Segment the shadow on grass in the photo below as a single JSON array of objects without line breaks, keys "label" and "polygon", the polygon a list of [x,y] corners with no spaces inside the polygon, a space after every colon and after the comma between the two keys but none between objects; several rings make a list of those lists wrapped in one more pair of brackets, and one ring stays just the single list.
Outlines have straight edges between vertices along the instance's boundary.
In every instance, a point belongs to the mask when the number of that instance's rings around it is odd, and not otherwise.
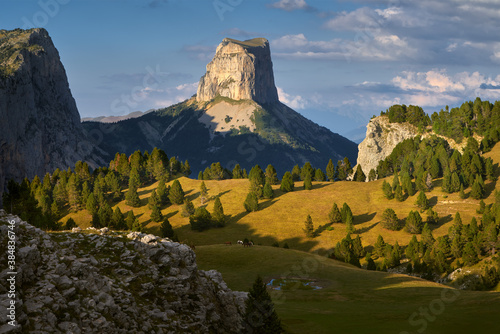
[{"label": "shadow on grass", "polygon": [[377,213],[378,212],[375,212],[370,214],[368,213],[363,214],[355,216],[354,215],[354,219],[353,224],[355,225],[365,223],[370,221],[374,218]]},{"label": "shadow on grass", "polygon": [[485,190],[485,194],[484,198],[488,198],[495,190],[496,189],[496,185],[497,181],[493,181],[485,185],[484,190]]},{"label": "shadow on grass", "polygon": [[438,196],[434,196],[428,199],[429,205],[431,207],[435,207],[433,206],[437,205],[438,201]]},{"label": "shadow on grass", "polygon": [[355,233],[357,234],[361,234],[369,231],[375,227],[375,226],[379,224],[378,222],[375,223],[369,226],[363,227],[359,229],[356,229]]},{"label": "shadow on grass", "polygon": [[322,225],[318,226],[318,227],[313,233],[314,236],[316,237],[320,235],[321,235],[322,232],[330,227],[332,227],[331,231],[332,229],[333,231],[333,226],[332,228],[333,223],[329,223]]}]

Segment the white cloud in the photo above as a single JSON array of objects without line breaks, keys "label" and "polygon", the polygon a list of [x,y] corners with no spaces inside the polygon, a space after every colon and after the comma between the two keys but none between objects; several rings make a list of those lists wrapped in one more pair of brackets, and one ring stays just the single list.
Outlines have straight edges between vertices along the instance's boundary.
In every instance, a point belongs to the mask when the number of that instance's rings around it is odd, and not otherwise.
[{"label": "white cloud", "polygon": [[278,95],[280,101],[285,104],[292,108],[297,110],[306,108],[307,102],[307,101],[299,95],[294,96],[289,94],[285,93],[283,89],[279,87],[277,87]]},{"label": "white cloud", "polygon": [[287,11],[300,10],[308,10],[313,9],[306,2],[305,0],[280,0],[280,1],[273,3],[269,6],[280,9]]}]

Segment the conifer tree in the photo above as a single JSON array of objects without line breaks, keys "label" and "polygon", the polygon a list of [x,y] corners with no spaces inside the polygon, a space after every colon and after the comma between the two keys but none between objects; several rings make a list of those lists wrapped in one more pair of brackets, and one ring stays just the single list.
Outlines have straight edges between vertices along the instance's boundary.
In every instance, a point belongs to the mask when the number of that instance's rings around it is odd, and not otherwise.
[{"label": "conifer tree", "polygon": [[310,163],[311,162],[306,162],[302,168],[301,171],[300,175],[300,179],[304,181],[306,178],[308,174],[311,180],[314,175],[314,169]]},{"label": "conifer tree", "polygon": [[187,199],[185,199],[182,209],[181,216],[186,217],[188,217],[195,213],[195,209],[194,205],[191,200]]},{"label": "conifer tree", "polygon": [[176,204],[178,205],[183,204],[184,200],[184,192],[180,183],[177,179],[175,180],[174,180],[171,187],[169,191],[169,199],[172,204]]},{"label": "conifer tree", "polygon": [[203,172],[201,171],[199,171],[198,176],[198,180],[203,180]]},{"label": "conifer tree", "polygon": [[452,241],[451,248],[451,252],[454,258],[459,259],[457,258],[461,258],[462,254],[462,250],[463,248],[459,238],[454,238]]},{"label": "conifer tree", "polygon": [[459,196],[461,199],[465,199],[466,197],[464,190],[464,187],[462,183],[460,186],[459,195]]},{"label": "conifer tree", "polygon": [[376,269],[376,265],[373,259],[372,260],[372,255],[371,253],[367,253],[365,259],[367,263],[367,270],[375,271]]},{"label": "conifer tree", "polygon": [[134,214],[132,210],[129,210],[126,215],[125,222],[127,226],[127,227],[131,231],[134,226],[135,222],[137,219]]},{"label": "conifer tree", "polygon": [[471,189],[470,196],[474,199],[478,200],[483,198],[484,196],[484,187],[479,180],[480,176],[477,176],[476,179],[473,184]]},{"label": "conifer tree", "polygon": [[266,181],[266,182],[263,189],[263,197],[267,199],[273,198],[274,197],[274,193],[272,188],[269,182]]},{"label": "conifer tree", "polygon": [[402,187],[404,191],[405,192],[409,195],[407,196],[413,196],[415,192],[414,189],[414,185],[408,172],[406,170],[403,174],[402,179]]},{"label": "conifer tree", "polygon": [[349,212],[346,216],[346,233],[351,234],[355,232],[355,230],[353,222],[353,218],[352,213],[350,215]]},{"label": "conifer tree", "polygon": [[341,223],[342,221],[342,216],[338,207],[336,203],[334,203],[329,213],[329,219],[330,223]]},{"label": "conifer tree", "polygon": [[461,184],[460,179],[457,173],[455,172],[454,171],[451,175],[450,192],[456,192],[460,191]]},{"label": "conifer tree", "polygon": [[427,197],[423,191],[420,191],[418,196],[415,205],[421,209],[421,211],[427,210],[429,206],[429,202],[427,198]]},{"label": "conifer tree", "polygon": [[111,220],[112,224],[111,225],[114,229],[121,230],[125,230],[127,227],[125,220],[125,218],[121,211],[119,207],[117,206],[114,211]]},{"label": "conifer tree", "polygon": [[364,182],[366,181],[366,177],[364,173],[360,164],[358,164],[357,167],[353,180],[359,182]]},{"label": "conifer tree", "polygon": [[251,170],[248,177],[250,181],[255,180],[256,184],[263,186],[265,183],[266,177],[263,171],[259,165],[257,163]]},{"label": "conifer tree", "polygon": [[206,186],[204,181],[203,180],[200,186],[200,199],[201,205],[204,205],[206,200],[207,200],[208,196],[208,190]]},{"label": "conifer tree", "polygon": [[474,247],[472,242],[468,242],[465,246],[463,252],[463,258],[462,256],[465,265],[470,266],[474,265],[475,264],[479,261],[477,253]]},{"label": "conifer tree", "polygon": [[156,190],[153,190],[151,195],[148,200],[148,208],[151,210],[155,209],[154,208],[159,206],[159,198],[156,192]]},{"label": "conifer tree", "polygon": [[376,242],[374,246],[375,253],[378,257],[382,257],[384,256],[385,244],[383,237],[380,235],[379,234]]},{"label": "conifer tree", "polygon": [[352,220],[353,217],[352,212],[350,208],[347,203],[344,202],[343,206],[340,212],[341,213],[342,221],[342,222],[346,223],[349,215],[350,216]]},{"label": "conifer tree", "polygon": [[190,165],[187,159],[184,163],[181,167],[181,172],[182,172],[184,176],[189,177],[190,174],[192,173]]},{"label": "conifer tree", "polygon": [[242,179],[243,177],[241,168],[239,164],[236,164],[232,171],[232,175],[233,179]]},{"label": "conifer tree", "polygon": [[428,248],[431,248],[433,245],[435,241],[434,236],[433,238],[432,232],[427,222],[425,224],[422,230],[421,241],[424,246]]},{"label": "conifer tree", "polygon": [[430,207],[427,211],[427,220],[426,218],[427,223],[432,224],[437,224],[439,220],[439,218],[438,213],[431,208]]},{"label": "conifer tree", "polygon": [[305,222],[305,226],[304,231],[307,237],[312,238],[314,237],[314,228],[312,219],[310,215],[308,215]]},{"label": "conifer tree", "polygon": [[460,214],[459,212],[456,212],[453,222],[453,225],[449,228],[448,233],[449,238],[452,240],[456,238],[460,239],[463,227],[463,225]]},{"label": "conifer tree", "polygon": [[307,190],[311,190],[312,188],[311,175],[308,173],[305,174],[304,185],[304,189]]},{"label": "conifer tree", "polygon": [[258,199],[254,192],[249,192],[244,203],[244,207],[247,212],[251,212],[259,210],[258,209]]},{"label": "conifer tree", "polygon": [[382,188],[385,198],[389,200],[394,198],[394,193],[393,193],[391,185],[386,181],[384,179],[383,183]]},{"label": "conifer tree", "polygon": [[294,190],[294,182],[292,176],[293,175],[289,172],[286,172],[283,177],[281,183],[280,189],[284,192],[290,192]]},{"label": "conifer tree", "polygon": [[392,185],[392,190],[395,191],[397,186],[401,185],[400,184],[399,180],[399,176],[397,171],[397,169],[394,173]]},{"label": "conifer tree", "polygon": [[99,208],[98,212],[99,222],[101,227],[109,227],[111,223],[111,219],[113,214],[113,212],[111,208],[107,202],[106,202]]},{"label": "conifer tree", "polygon": [[384,211],[383,215],[383,219],[382,223],[383,227],[390,230],[395,231],[399,229],[399,220],[394,210],[390,208],[388,208]]},{"label": "conifer tree", "polygon": [[50,212],[51,210],[51,216],[52,216],[54,220],[58,220],[61,214],[60,211],[59,206],[56,201],[53,201],[51,205]]},{"label": "conifer tree", "polygon": [[158,182],[158,186],[156,190],[157,196],[158,194],[159,205],[162,206],[167,204],[169,200],[168,197],[168,189],[166,186],[165,181],[165,177],[161,177],[159,181]]},{"label": "conifer tree", "polygon": [[359,257],[364,257],[366,253],[363,246],[362,245],[361,239],[359,235],[357,235],[357,236],[353,241],[352,247],[353,251],[353,253],[356,257],[361,258]]},{"label": "conifer tree", "polygon": [[409,215],[406,220],[406,231],[412,234],[419,234],[422,232],[423,224],[420,214],[416,211],[410,211]]},{"label": "conifer tree", "polygon": [[325,181],[325,175],[321,169],[319,168],[315,169],[314,180],[318,182],[322,182]]},{"label": "conifer tree", "polygon": [[135,178],[131,177],[129,181],[129,188],[127,192],[125,197],[126,199],[126,204],[133,207],[137,207],[141,206],[141,202],[137,191],[137,185],[136,187],[137,182],[136,182]]},{"label": "conifer tree", "polygon": [[154,222],[159,222],[163,220],[163,215],[160,209],[158,204],[157,204],[153,206],[152,211],[150,215],[151,220]]},{"label": "conifer tree", "polygon": [[376,171],[373,169],[372,168],[369,172],[368,179],[368,181],[375,181],[377,178]]},{"label": "conifer tree", "polygon": [[329,159],[329,161],[326,167],[326,177],[328,181],[333,182],[334,182],[335,178],[335,167],[332,161],[332,159]]},{"label": "conifer tree", "polygon": [[337,163],[337,176],[340,181],[343,181],[347,179],[348,175],[346,171],[346,167],[343,162],[344,161],[339,160]]},{"label": "conifer tree", "polygon": [[267,182],[271,184],[272,185],[274,185],[278,183],[277,173],[275,168],[270,164],[269,164],[266,169],[265,176],[265,182]]},{"label": "conifer tree", "polygon": [[77,225],[73,218],[68,218],[67,223],[66,221],[65,228],[66,230],[70,230],[76,227],[77,227]]},{"label": "conifer tree", "polygon": [[301,170],[299,166],[300,165],[295,165],[292,170],[291,174],[292,178],[293,181],[297,181],[300,180]]},{"label": "conifer tree", "polygon": [[218,195],[215,199],[214,204],[214,210],[212,215],[213,221],[216,227],[221,227],[225,226],[226,222],[226,217],[224,213],[223,207],[219,197]]},{"label": "conifer tree", "polygon": [[161,225],[160,226],[160,232],[162,237],[172,239],[174,236],[174,232],[172,227],[168,219],[169,218],[164,218],[164,219]]},{"label": "conifer tree", "polygon": [[76,174],[72,174],[69,179],[68,182],[68,201],[72,212],[76,212],[79,210],[81,202],[81,193],[80,189],[79,180]]},{"label": "conifer tree", "polygon": [[212,219],[211,215],[205,207],[199,207],[195,210],[194,214],[189,217],[190,225],[191,225],[191,229],[195,230],[200,231],[206,230],[212,226]]},{"label": "conifer tree", "polygon": [[252,287],[249,291],[248,298],[245,302],[246,309],[243,321],[244,332],[247,333],[272,334],[280,334],[284,332],[280,320],[277,315],[272,301],[265,284],[260,276],[258,276],[255,281]]},{"label": "conifer tree", "polygon": [[403,192],[402,187],[399,185],[398,184],[395,190],[395,197],[399,202],[403,202],[405,200],[405,196]]}]

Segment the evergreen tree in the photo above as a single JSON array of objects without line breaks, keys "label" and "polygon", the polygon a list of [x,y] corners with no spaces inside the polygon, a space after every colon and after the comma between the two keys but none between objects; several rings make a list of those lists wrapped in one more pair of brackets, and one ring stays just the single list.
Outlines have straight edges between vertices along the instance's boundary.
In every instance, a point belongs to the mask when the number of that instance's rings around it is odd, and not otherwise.
[{"label": "evergreen tree", "polygon": [[476,264],[479,260],[477,253],[472,243],[473,242],[468,242],[465,246],[463,252],[463,258],[462,256],[465,265],[470,266]]},{"label": "evergreen tree", "polygon": [[311,190],[312,188],[311,175],[308,173],[305,174],[304,185],[304,190]]},{"label": "evergreen tree", "polygon": [[305,222],[305,226],[304,231],[307,237],[312,238],[314,237],[314,228],[312,219],[310,215],[308,215]]},{"label": "evergreen tree", "polygon": [[456,192],[460,191],[461,185],[461,183],[458,174],[455,172],[453,172],[451,176],[451,181],[450,188],[451,192]]},{"label": "evergreen tree", "polygon": [[190,165],[187,159],[184,163],[181,167],[181,172],[185,175],[183,176],[190,177],[188,176],[192,173]]},{"label": "evergreen tree", "polygon": [[459,259],[457,258],[461,258],[462,254],[462,250],[463,248],[459,238],[454,238],[451,245],[451,252],[454,258]]},{"label": "evergreen tree", "polygon": [[439,218],[438,213],[431,208],[430,207],[427,211],[427,223],[432,224],[437,224],[439,220]]},{"label": "evergreen tree", "polygon": [[429,202],[427,198],[427,197],[423,191],[420,191],[420,192],[417,198],[416,205],[418,207],[422,210],[421,211],[427,210],[429,206]]},{"label": "evergreen tree", "polygon": [[247,212],[251,212],[259,210],[258,209],[258,199],[256,195],[252,192],[250,192],[247,196],[245,201],[244,203],[244,207]]},{"label": "evergreen tree", "polygon": [[351,234],[355,232],[355,230],[353,222],[353,218],[352,214],[347,214],[346,217],[346,233]]},{"label": "evergreen tree", "polygon": [[402,187],[405,193],[409,195],[407,196],[413,196],[415,192],[414,189],[414,185],[408,172],[405,171],[403,174],[402,179]]},{"label": "evergreen tree", "polygon": [[464,190],[464,187],[462,183],[460,186],[459,195],[459,196],[461,199],[465,199],[466,197]]},{"label": "evergreen tree", "polygon": [[223,170],[221,165],[220,162],[216,162],[218,163],[212,163],[210,169],[210,176],[212,180],[222,180],[224,177],[224,170]]},{"label": "evergreen tree", "polygon": [[77,227],[77,225],[75,221],[74,222],[73,218],[69,218],[66,223],[65,226],[65,228],[66,230],[70,230],[76,227]]},{"label": "evergreen tree", "polygon": [[184,200],[184,192],[180,183],[177,179],[175,180],[174,180],[171,187],[169,191],[169,199],[172,204],[176,204],[178,205],[183,204]]},{"label": "evergreen tree", "polygon": [[200,186],[200,199],[201,205],[205,205],[204,204],[208,197],[208,190],[204,182],[203,180]]},{"label": "evergreen tree", "polygon": [[280,334],[284,332],[280,320],[277,315],[271,298],[267,291],[265,283],[262,280],[260,276],[258,276],[255,281],[252,287],[249,291],[248,298],[245,303],[246,309],[243,321],[244,332],[247,333],[272,334]]},{"label": "evergreen tree", "polygon": [[480,181],[479,180],[480,176],[478,176],[474,182],[471,189],[470,196],[474,199],[478,200],[483,198],[484,196],[484,186],[482,186]]},{"label": "evergreen tree", "polygon": [[50,208],[51,214],[54,220],[58,220],[61,214],[60,211],[59,206],[56,201],[53,201]]},{"label": "evergreen tree", "polygon": [[414,234],[412,238],[405,250],[405,254],[407,258],[415,263],[419,258],[419,243],[415,235]]},{"label": "evergreen tree", "polygon": [[422,219],[418,211],[410,211],[408,218],[407,216],[406,225],[406,231],[412,234],[419,234],[422,232],[423,224]]},{"label": "evergreen tree", "polygon": [[81,201],[81,193],[80,189],[79,180],[76,174],[72,174],[69,179],[68,182],[68,198],[70,209],[72,212],[76,212],[80,209]]},{"label": "evergreen tree", "polygon": [[453,222],[453,225],[449,228],[448,233],[449,238],[452,240],[456,238],[460,240],[461,235],[463,227],[463,225],[460,214],[459,212],[456,212]]},{"label": "evergreen tree", "polygon": [[211,215],[205,207],[198,207],[193,215],[191,215],[189,219],[191,227],[191,229],[195,230],[200,231],[206,230],[212,226],[212,219]]},{"label": "evergreen tree", "polygon": [[365,269],[375,271],[376,269],[376,265],[373,259],[372,260],[372,255],[371,253],[367,253],[365,259],[367,263],[367,268]]},{"label": "evergreen tree", "polygon": [[353,253],[356,257],[361,258],[359,257],[364,257],[366,253],[363,246],[362,245],[361,239],[359,235],[357,235],[357,236],[353,241],[352,247],[353,251]]},{"label": "evergreen tree", "polygon": [[290,192],[294,190],[294,182],[292,176],[293,175],[289,172],[286,172],[283,177],[281,183],[280,189],[284,192]]},{"label": "evergreen tree", "polygon": [[274,193],[272,188],[269,182],[266,181],[266,182],[263,189],[263,197],[267,199],[273,198],[274,197]]},{"label": "evergreen tree", "polygon": [[344,202],[343,206],[340,212],[341,213],[342,221],[342,222],[346,223],[347,222],[347,218],[349,215],[352,219],[353,217],[352,212],[350,208],[347,203]]},{"label": "evergreen tree", "polygon": [[368,181],[375,181],[377,178],[376,171],[373,169],[372,168],[369,172],[368,179]]},{"label": "evergreen tree", "polygon": [[195,213],[195,209],[194,205],[191,200],[187,199],[185,199],[182,209],[181,216],[186,217],[188,217]]},{"label": "evergreen tree", "polygon": [[274,185],[278,183],[277,173],[275,168],[270,164],[269,164],[266,169],[265,176],[265,182],[268,182],[270,185]]},{"label": "evergreen tree", "polygon": [[447,168],[444,172],[442,183],[442,191],[447,193],[451,193],[452,191],[451,181],[451,177],[452,177],[450,172]]},{"label": "evergreen tree", "polygon": [[383,257],[384,256],[385,244],[383,237],[380,235],[379,234],[376,242],[374,246],[374,248],[376,256],[381,257]]},{"label": "evergreen tree", "polygon": [[160,226],[160,233],[163,238],[167,238],[172,239],[174,236],[174,232],[172,227],[168,219],[169,218],[165,218]]},{"label": "evergreen tree", "polygon": [[232,175],[233,179],[242,179],[243,177],[241,168],[239,164],[236,164],[232,171]]},{"label": "evergreen tree", "polygon": [[422,230],[421,241],[424,246],[428,248],[431,248],[433,245],[435,241],[431,230],[427,222],[425,224]]},{"label": "evergreen tree", "polygon": [[325,175],[320,168],[315,169],[314,180],[318,182],[321,182],[325,181]]},{"label": "evergreen tree", "polygon": [[221,227],[225,226],[226,221],[226,217],[224,213],[223,207],[219,197],[218,195],[215,199],[214,204],[214,210],[212,215],[213,221],[216,227]]},{"label": "evergreen tree", "polygon": [[297,181],[300,180],[301,170],[299,166],[300,165],[295,165],[292,170],[291,175],[293,181]]},{"label": "evergreen tree", "polygon": [[405,196],[403,192],[402,187],[399,185],[398,184],[395,190],[395,197],[399,202],[403,202],[405,200]]},{"label": "evergreen tree", "polygon": [[340,181],[344,181],[347,179],[348,175],[346,171],[346,167],[343,162],[344,161],[339,160],[337,163],[337,177]]},{"label": "evergreen tree", "polygon": [[342,216],[338,207],[336,203],[334,203],[332,208],[329,213],[329,219],[330,223],[341,223],[342,221]]},{"label": "evergreen tree", "polygon": [[266,176],[259,165],[257,163],[251,170],[249,174],[249,179],[251,182],[254,181],[260,186],[262,186],[265,184]]},{"label": "evergreen tree", "polygon": [[148,200],[148,208],[151,210],[155,209],[154,208],[159,206],[159,198],[156,192],[156,190],[153,190],[151,195]]},{"label": "evergreen tree", "polygon": [[154,206],[153,205],[152,211],[150,215],[150,217],[153,222],[159,222],[163,220],[163,215],[160,209],[158,204]]},{"label": "evergreen tree", "polygon": [[137,187],[136,185],[137,183],[135,179],[131,177],[129,181],[129,188],[127,192],[125,197],[126,201],[126,204],[133,207],[139,207],[141,206],[141,202],[137,191]]},{"label": "evergreen tree", "polygon": [[198,180],[203,180],[203,172],[201,171],[199,171],[198,176]]},{"label": "evergreen tree", "polygon": [[125,230],[127,227],[125,220],[125,218],[121,211],[119,207],[117,206],[115,209],[111,218],[111,225],[114,229],[121,230]]},{"label": "evergreen tree", "polygon": [[394,210],[390,208],[388,208],[384,211],[383,215],[383,219],[382,223],[383,227],[390,230],[395,231],[399,230],[399,220]]},{"label": "evergreen tree", "polygon": [[168,189],[166,186],[165,181],[165,177],[161,177],[159,181],[158,180],[158,185],[156,191],[158,198],[160,207],[161,206],[166,205],[168,202],[169,201],[168,196]]},{"label": "evergreen tree", "polygon": [[394,198],[394,193],[393,193],[391,185],[386,181],[384,179],[383,183],[382,188],[385,198],[389,200]]},{"label": "evergreen tree", "polygon": [[359,182],[364,182],[366,181],[366,177],[364,173],[360,164],[358,164],[357,167],[356,171],[354,175],[353,180]]},{"label": "evergreen tree", "polygon": [[131,230],[134,226],[137,219],[134,214],[132,210],[129,210],[126,215],[125,222],[126,224],[128,229]]},{"label": "evergreen tree", "polygon": [[109,227],[111,224],[111,220],[113,213],[112,209],[111,208],[107,202],[106,202],[99,208],[98,212],[99,222],[101,227]]},{"label": "evergreen tree", "polygon": [[311,180],[314,175],[314,169],[309,162],[306,162],[302,168],[301,170],[300,177],[301,180],[305,181],[308,175]]},{"label": "evergreen tree", "polygon": [[335,167],[332,161],[332,159],[330,159],[327,165],[326,170],[326,177],[328,181],[333,182],[334,182],[335,178]]},{"label": "evergreen tree", "polygon": [[399,177],[398,173],[399,172],[395,171],[392,184],[392,190],[395,191],[398,185],[399,186],[400,186]]}]

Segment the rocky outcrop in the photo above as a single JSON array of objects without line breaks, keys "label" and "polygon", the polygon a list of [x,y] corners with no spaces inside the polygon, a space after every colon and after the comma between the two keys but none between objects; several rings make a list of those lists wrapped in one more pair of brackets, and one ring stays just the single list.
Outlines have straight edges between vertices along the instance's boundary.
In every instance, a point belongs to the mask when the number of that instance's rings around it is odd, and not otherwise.
[{"label": "rocky outcrop", "polygon": [[209,101],[219,95],[225,97],[235,100],[253,100],[259,103],[263,103],[278,102],[278,97],[277,90],[275,86],[273,72],[270,49],[268,40],[264,38],[257,38],[245,41],[240,41],[228,38],[225,38],[219,46],[213,59],[206,67],[206,73],[200,80],[197,92],[197,102]]},{"label": "rocky outcrop", "polygon": [[58,53],[45,29],[19,30],[12,31],[0,30],[0,196],[5,189],[7,179],[21,180],[25,177],[31,178],[37,175],[41,176],[47,172],[52,172],[57,168],[68,168],[79,160],[86,160],[92,165],[103,163],[94,152],[94,147],[87,142],[80,123],[80,116],[70,90],[65,71]]},{"label": "rocky outcrop", "polygon": [[418,129],[414,126],[407,123],[390,123],[387,116],[379,116],[371,119],[367,126],[366,137],[358,146],[358,153],[357,164],[360,164],[367,177],[371,169],[376,169],[379,163],[379,161],[384,159],[391,154],[396,145],[406,139],[412,138],[418,135]]},{"label": "rocky outcrop", "polygon": [[[0,332],[45,333],[237,333],[240,329],[246,293],[230,291],[217,270],[203,271],[197,269],[195,253],[187,246],[154,236],[133,232],[126,236],[109,231],[103,235],[97,231],[46,233],[0,210],[0,243],[6,249],[8,234],[7,221],[15,220],[16,246],[16,317],[19,324],[14,328],[7,324],[0,328]],[[1,270],[0,276],[0,316],[5,319],[9,301],[7,281],[7,256],[0,258]]]}]

